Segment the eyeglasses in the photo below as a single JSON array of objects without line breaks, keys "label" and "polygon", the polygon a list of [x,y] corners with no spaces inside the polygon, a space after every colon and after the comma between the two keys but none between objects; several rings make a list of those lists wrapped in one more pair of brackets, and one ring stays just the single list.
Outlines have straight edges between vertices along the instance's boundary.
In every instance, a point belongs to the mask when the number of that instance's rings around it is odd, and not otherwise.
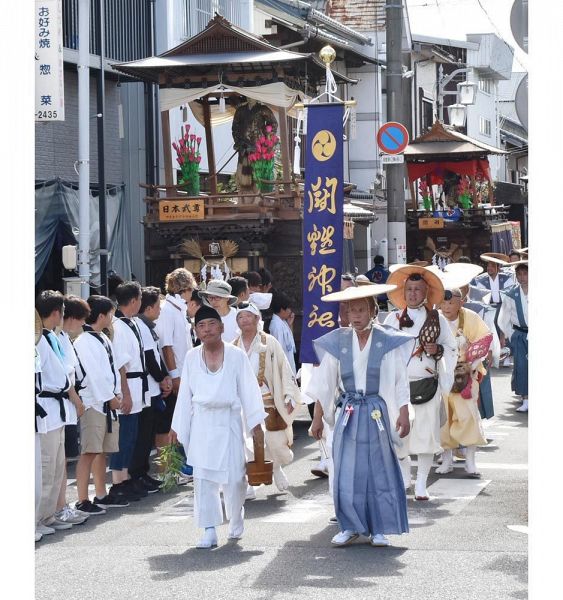
[{"label": "eyeglasses", "polygon": [[444,293],[444,299],[447,301],[451,300],[454,297],[459,298],[463,297],[461,295],[456,293],[452,293],[452,291],[448,290],[447,289]]}]

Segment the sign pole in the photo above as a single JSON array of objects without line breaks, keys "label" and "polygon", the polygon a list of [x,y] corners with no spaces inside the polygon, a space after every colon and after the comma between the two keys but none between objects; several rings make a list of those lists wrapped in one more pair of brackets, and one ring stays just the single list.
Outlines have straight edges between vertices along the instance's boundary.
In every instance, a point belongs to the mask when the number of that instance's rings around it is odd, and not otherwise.
[{"label": "sign pole", "polygon": [[82,298],[87,299],[90,292],[90,204],[89,181],[90,177],[89,146],[90,139],[89,132],[89,123],[90,119],[89,110],[89,16],[90,4],[89,0],[79,0],[79,61],[78,65],[79,135],[78,169],[79,175],[79,239],[78,264]]},{"label": "sign pole", "polygon": [[[387,0],[386,11],[386,54],[387,64],[386,81],[387,117],[389,121],[402,122],[401,110],[402,92],[402,61],[401,56],[402,34],[402,0]],[[406,262],[406,239],[404,179],[404,164],[386,164],[386,183],[388,234],[388,254],[390,263],[401,263]]]}]

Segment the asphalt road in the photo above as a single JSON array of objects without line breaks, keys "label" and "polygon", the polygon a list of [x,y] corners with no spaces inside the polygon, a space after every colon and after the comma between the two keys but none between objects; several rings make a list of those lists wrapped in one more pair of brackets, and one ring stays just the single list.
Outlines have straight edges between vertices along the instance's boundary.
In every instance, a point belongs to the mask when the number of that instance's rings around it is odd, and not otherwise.
[{"label": "asphalt road", "polygon": [[[183,487],[171,494],[156,493],[124,509],[108,509],[107,515],[91,517],[86,523],[44,538],[36,547],[36,599],[41,600],[64,598],[87,600],[141,599],[160,600],[175,598],[289,600],[300,596],[309,600],[333,598],[352,599],[397,597],[406,600],[502,600],[527,598],[527,448],[527,415],[514,412],[519,403],[510,393],[510,369],[493,371],[496,416],[484,424],[490,443],[477,452],[477,464],[482,474],[482,480],[465,479],[461,461],[450,475],[437,477],[433,468],[429,481],[430,502],[420,503],[409,497],[408,507],[411,530],[407,536],[391,536],[393,547],[373,549],[364,538],[345,548],[332,548],[329,541],[338,529],[327,521],[333,512],[326,479],[319,479],[309,474],[319,455],[317,444],[306,435],[309,424],[305,419],[295,424],[295,462],[285,469],[291,484],[289,493],[278,493],[274,486],[260,486],[256,500],[246,502],[245,536],[240,542],[227,542],[227,524],[219,528],[219,547],[213,550],[197,550],[194,546],[200,534],[193,523],[192,486]],[[68,500],[77,499],[72,467],[69,471]]]}]

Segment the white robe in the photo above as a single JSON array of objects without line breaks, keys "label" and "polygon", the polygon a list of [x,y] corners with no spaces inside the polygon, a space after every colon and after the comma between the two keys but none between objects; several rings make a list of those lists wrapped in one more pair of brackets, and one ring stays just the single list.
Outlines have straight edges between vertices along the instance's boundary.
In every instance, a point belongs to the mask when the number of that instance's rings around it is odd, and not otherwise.
[{"label": "white robe", "polygon": [[222,335],[222,341],[228,343],[232,343],[240,333],[240,329],[239,329],[236,321],[237,311],[234,307],[230,307],[229,312],[226,316],[221,317],[224,327],[224,331]]},{"label": "white robe", "polygon": [[518,315],[516,304],[514,299],[504,294],[503,295],[503,302],[500,309],[498,317],[498,324],[499,328],[504,334],[509,341],[514,332],[513,325],[520,326],[528,326],[528,298],[519,285],[519,296],[521,301],[523,314],[525,323],[521,325]]},{"label": "white robe", "polygon": [[224,359],[222,368],[216,373],[207,372],[202,356],[203,345],[188,351],[182,372],[179,392],[172,422],[172,427],[186,451],[188,464],[192,465],[194,478],[209,480],[221,484],[228,484],[243,477],[245,472],[244,439],[242,417],[248,430],[262,423],[267,415],[264,410],[261,393],[247,356],[243,351],[229,344],[224,344]]},{"label": "white robe", "polygon": [[[116,395],[121,393],[121,381],[119,372],[116,364],[114,364],[115,377],[112,371],[108,353],[102,343],[90,333],[84,332],[74,341],[74,347],[86,374],[82,382],[83,389],[80,390],[79,394],[86,408],[92,408],[103,415],[103,408],[104,402],[112,400]],[[99,333],[113,353],[115,362],[115,354],[112,343],[104,333]],[[79,372],[81,378],[84,373]]]},{"label": "white robe", "polygon": [[[440,327],[440,333],[436,343],[442,345],[444,349],[443,357],[438,361],[437,368],[439,383],[438,389],[434,397],[429,401],[423,404],[411,405],[414,410],[414,417],[409,435],[403,439],[404,443],[397,455],[402,459],[408,454],[433,454],[441,451],[440,438],[440,408],[443,401],[442,395],[447,396],[450,392],[454,379],[454,371],[457,361],[457,344],[446,319],[439,313]],[[436,371],[436,365],[434,359],[423,353],[421,357],[412,357],[407,368],[409,382],[429,377]],[[422,307],[415,309],[408,308],[407,312],[414,324],[408,328],[403,331],[417,337],[427,317],[426,309]],[[387,316],[384,324],[399,330],[399,317],[402,311],[394,311]]]},{"label": "white robe", "polygon": [[[63,358],[66,368],[67,375],[72,387],[75,383],[75,370],[78,365],[78,360],[72,343],[67,333],[63,331],[61,331],[58,336],[59,341],[62,347],[64,353]],[[75,405],[69,400],[65,400],[66,420],[65,425],[76,425],[78,421],[77,411]]]}]

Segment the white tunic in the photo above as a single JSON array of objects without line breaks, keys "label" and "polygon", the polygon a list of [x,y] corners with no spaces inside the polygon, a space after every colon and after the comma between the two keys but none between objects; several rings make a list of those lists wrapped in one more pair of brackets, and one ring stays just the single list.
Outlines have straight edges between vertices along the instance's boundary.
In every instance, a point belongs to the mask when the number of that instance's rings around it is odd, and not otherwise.
[{"label": "white tunic", "polygon": [[[434,359],[423,352],[421,356],[413,356],[408,364],[407,370],[409,382],[430,377],[437,371],[439,383],[438,389],[433,399],[423,404],[411,405],[414,410],[414,418],[411,430],[400,453],[400,458],[407,454],[429,454],[441,451],[440,440],[440,406],[442,402],[442,395],[447,396],[451,389],[454,379],[454,371],[457,360],[457,345],[448,323],[444,316],[439,313],[440,333],[436,343],[442,345],[444,349],[443,357],[436,363]],[[422,307],[415,309],[408,308],[407,312],[413,323],[412,327],[403,329],[405,332],[417,337],[427,317],[426,309]],[[399,330],[399,317],[402,311],[393,311],[386,317],[385,324]]]},{"label": "white tunic", "polygon": [[270,334],[276,338],[282,347],[287,358],[294,375],[296,374],[296,368],[294,355],[296,348],[292,330],[287,322],[279,317],[275,313],[272,317],[269,328]]},{"label": "white tunic", "polygon": [[160,315],[155,324],[156,332],[160,341],[160,349],[167,347],[172,347],[173,352],[177,370],[182,370],[186,354],[192,347],[192,343],[187,316],[187,307],[186,303],[178,294],[174,295],[168,294],[162,303]]},{"label": "white tunic", "polygon": [[[114,358],[115,368],[118,370],[123,367],[130,373],[143,371],[143,364],[141,360],[141,354],[142,350],[135,334],[129,326],[119,318],[114,318],[112,322],[114,332],[113,345],[115,353]],[[126,380],[130,391],[132,402],[132,407],[130,414],[140,413],[144,406],[142,394],[142,378],[132,378]],[[136,321],[132,320],[135,325]]]},{"label": "white tunic", "polygon": [[172,427],[186,451],[188,464],[193,465],[193,477],[225,484],[235,481],[244,476],[245,457],[244,452],[243,417],[248,431],[263,422],[267,415],[264,410],[262,396],[247,356],[241,349],[229,344],[224,344],[224,358],[222,368],[214,373],[208,372],[203,359],[203,345],[188,351],[181,377],[181,383],[172,423]]},{"label": "white tunic", "polygon": [[[46,422],[45,418],[36,417],[36,429],[37,429],[36,433],[42,434],[43,433],[47,433]],[[35,367],[36,381],[37,379],[37,375],[41,375],[41,358],[38,351],[36,346],[35,353]],[[36,401],[40,404],[38,397],[36,395]],[[40,385],[37,382],[36,385]],[[41,385],[41,389],[38,391],[41,391],[42,387]]]},{"label": "white tunic", "polygon": [[240,333],[240,329],[239,329],[236,321],[237,311],[234,307],[230,307],[229,312],[226,316],[221,316],[222,322],[224,326],[224,331],[222,335],[222,340],[228,343],[232,343]]},{"label": "white tunic", "polygon": [[[75,349],[86,374],[82,382],[83,389],[80,390],[79,394],[86,408],[92,408],[102,414],[104,402],[112,400],[116,395],[121,393],[121,380],[117,365],[114,364],[115,377],[112,371],[109,355],[104,345],[90,333],[84,331],[75,341]],[[115,353],[112,343],[104,333],[99,334],[113,354],[115,364]],[[80,376],[84,375],[79,372]]]},{"label": "white tunic", "polygon": [[[63,358],[66,368],[67,375],[72,387],[75,383],[75,370],[78,365],[78,360],[72,343],[67,333],[61,330],[58,337],[64,353]],[[75,405],[69,400],[65,399],[66,421],[66,425],[76,425],[78,421],[78,418]]]},{"label": "white tunic", "polygon": [[[59,392],[62,390],[68,390],[70,383],[66,373],[66,367],[57,355],[43,334],[37,346],[41,361],[42,392]],[[60,418],[60,407],[57,399],[45,397],[39,397],[38,402],[48,414],[43,420],[45,424],[45,432],[49,432],[66,425]]]},{"label": "white tunic", "polygon": [[525,322],[524,324],[521,324],[519,319],[515,300],[503,294],[503,302],[500,309],[498,317],[498,326],[504,334],[506,338],[510,340],[514,332],[513,325],[522,326],[528,326],[528,305],[527,294],[524,294],[521,286],[518,286],[519,297],[522,305],[522,310]]}]

